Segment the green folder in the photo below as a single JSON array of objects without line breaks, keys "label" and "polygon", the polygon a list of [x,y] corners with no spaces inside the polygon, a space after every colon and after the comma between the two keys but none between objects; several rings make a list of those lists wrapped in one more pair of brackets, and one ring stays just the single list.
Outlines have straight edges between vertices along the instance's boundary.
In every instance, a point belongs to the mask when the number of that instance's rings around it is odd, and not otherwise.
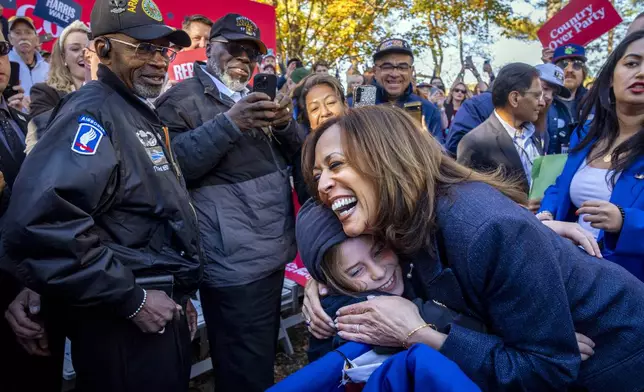
[{"label": "green folder", "polygon": [[567,154],[556,154],[552,155],[548,155],[536,158],[534,161],[532,169],[532,185],[529,196],[529,199],[541,199],[544,195],[547,188],[555,183],[557,178],[562,172],[567,159]]}]

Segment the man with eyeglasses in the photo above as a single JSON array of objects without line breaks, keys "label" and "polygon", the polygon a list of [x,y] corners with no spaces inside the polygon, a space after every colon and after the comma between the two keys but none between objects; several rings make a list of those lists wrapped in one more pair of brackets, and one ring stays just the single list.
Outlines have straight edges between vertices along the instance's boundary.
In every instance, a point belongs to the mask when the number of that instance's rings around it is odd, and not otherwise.
[{"label": "man with eyeglasses", "polygon": [[267,50],[258,27],[253,21],[242,15],[229,14],[215,22],[210,32],[206,64],[198,62],[194,64],[195,77],[181,82],[158,99],[156,103],[162,121],[169,127],[175,155],[187,180],[199,218],[202,248],[204,255],[204,281],[200,289],[200,296],[208,333],[211,357],[213,363],[215,390],[219,392],[241,391],[254,392],[264,391],[272,385],[280,316],[280,305],[285,265],[295,257],[294,219],[288,166],[295,158],[302,141],[297,124],[292,118],[292,104],[290,98],[279,93],[274,101],[265,93],[251,93],[247,87],[254,69]]},{"label": "man with eyeglasses", "polygon": [[484,122],[462,138],[457,149],[457,161],[476,170],[487,172],[494,171],[502,167],[509,177],[522,179],[523,188],[527,194],[530,188],[532,167],[534,160],[543,154],[544,146],[542,139],[537,133],[533,124],[538,118],[540,110],[545,106],[544,97],[539,71],[535,67],[521,63],[513,63],[506,66],[500,71],[493,84],[492,97],[494,108],[493,114]]},{"label": "man with eyeglasses", "polygon": [[388,104],[403,108],[406,104],[418,102],[421,107],[423,121],[428,130],[440,143],[444,143],[444,137],[440,113],[436,106],[427,100],[413,93],[412,79],[414,58],[412,50],[408,42],[402,39],[395,38],[386,40],[380,43],[373,57],[374,63],[374,79],[373,83],[377,88],[376,104]]},{"label": "man with eyeglasses", "polygon": [[581,103],[587,92],[587,88],[583,87],[583,83],[587,76],[588,70],[586,66],[586,59],[584,47],[574,44],[567,44],[569,45],[560,46],[555,49],[552,62],[564,71],[564,85],[571,92],[570,98],[556,97],[551,108],[551,115],[557,123],[557,132],[550,133],[550,142],[549,153],[558,153],[567,152],[570,135],[577,125],[581,108]]},{"label": "man with eyeglasses", "polygon": [[9,55],[9,61],[16,62],[20,65],[20,83],[26,97],[30,97],[30,91],[32,86],[37,83],[44,83],[47,79],[49,71],[49,64],[38,51],[40,44],[35,26],[33,20],[28,17],[13,16],[9,20],[9,40],[13,48]]},{"label": "man with eyeglasses", "polygon": [[71,341],[77,389],[84,391],[188,391],[190,375],[190,335],[197,323],[188,298],[198,289],[202,272],[199,256],[197,222],[181,171],[173,156],[167,131],[146,100],[158,95],[174,52],[168,48],[172,43],[185,48],[190,45],[189,35],[164,24],[161,12],[152,0],[133,2],[98,0],[92,9],[91,23],[95,49],[100,61],[97,80],[66,96],[54,112],[45,133],[25,161],[14,186],[12,200],[4,219],[2,243],[6,256],[2,261],[11,263],[24,283],[43,297],[39,316],[46,322],[61,326]]}]

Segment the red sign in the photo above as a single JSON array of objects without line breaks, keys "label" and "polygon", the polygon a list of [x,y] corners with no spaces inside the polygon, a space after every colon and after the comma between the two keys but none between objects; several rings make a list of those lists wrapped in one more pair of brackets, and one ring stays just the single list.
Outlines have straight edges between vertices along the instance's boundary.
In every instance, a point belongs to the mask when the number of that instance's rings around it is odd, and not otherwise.
[{"label": "red sign", "polygon": [[567,44],[577,44],[583,46],[596,39],[622,22],[622,18],[617,12],[609,0],[571,0],[569,4],[565,7],[551,19],[545,23],[537,33],[540,40],[544,47],[548,47],[552,49]]},{"label": "red sign", "polygon": [[[196,1],[185,2],[174,0],[155,0],[163,15],[165,23],[176,28],[180,28],[184,17],[193,14],[203,14],[214,21],[229,13],[237,13],[247,17],[256,23],[260,29],[262,40],[268,48],[276,49],[276,19],[274,7],[248,0],[238,0],[230,1],[226,0]],[[44,20],[32,14],[37,0],[16,0],[16,9],[9,9],[5,8],[3,14],[7,19],[13,15],[28,16],[34,20],[39,35],[51,34],[55,38],[59,37],[62,32],[63,28],[49,21]],[[73,0],[82,6],[81,20],[89,25],[90,16],[95,0]],[[51,50],[52,42],[43,45],[44,49]]]},{"label": "red sign", "polygon": [[193,66],[195,61],[207,61],[206,52],[204,48],[198,49],[179,52],[174,60],[170,65],[168,71],[168,80],[179,81],[190,78],[194,76]]}]

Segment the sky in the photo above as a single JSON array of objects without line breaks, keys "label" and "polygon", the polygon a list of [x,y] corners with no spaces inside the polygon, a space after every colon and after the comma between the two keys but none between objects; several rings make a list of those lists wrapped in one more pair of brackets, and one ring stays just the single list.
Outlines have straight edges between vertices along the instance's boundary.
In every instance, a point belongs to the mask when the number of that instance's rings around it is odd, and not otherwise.
[{"label": "sky", "polygon": [[[542,63],[541,58],[541,45],[538,40],[532,41],[526,41],[515,39],[502,38],[499,34],[493,34],[497,39],[486,47],[492,66],[496,73],[504,65],[509,63],[518,61],[536,65]],[[457,48],[448,48],[445,53],[445,60],[443,66],[443,78],[448,87],[450,86],[460,70],[460,60]],[[535,10],[532,6],[516,0],[512,6],[514,14],[523,16],[528,15],[536,22],[545,19],[545,9]],[[433,74],[433,68],[431,54],[427,53],[416,59],[416,68],[418,73],[429,75]],[[487,75],[483,73],[482,69],[485,58],[473,56],[473,61],[485,81],[487,81]],[[465,78],[466,83],[475,83],[476,79],[472,76],[471,72],[467,71]]]}]

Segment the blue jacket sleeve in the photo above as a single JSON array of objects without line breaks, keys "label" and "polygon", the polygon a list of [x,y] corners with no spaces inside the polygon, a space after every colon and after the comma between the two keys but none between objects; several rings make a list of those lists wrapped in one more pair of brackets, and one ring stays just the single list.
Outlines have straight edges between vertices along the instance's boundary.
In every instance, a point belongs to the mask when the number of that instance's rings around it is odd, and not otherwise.
[{"label": "blue jacket sleeve", "polygon": [[644,237],[644,211],[636,208],[624,208],[625,217],[621,231],[618,233],[611,233],[605,232],[605,246],[610,250],[617,254],[631,255],[642,259],[642,263],[644,263]]},{"label": "blue jacket sleeve", "polygon": [[440,113],[438,109],[431,103],[427,103],[425,106],[426,116],[425,114],[425,119],[428,130],[436,139],[439,143],[444,144],[445,141],[444,138],[441,120]]},{"label": "blue jacket sleeve", "polygon": [[20,173],[14,184],[12,198],[3,224],[2,241],[8,256],[16,265],[16,270],[27,286],[44,296],[49,296],[68,305],[78,307],[89,307],[100,306],[125,318],[134,312],[143,301],[143,290],[135,284],[133,273],[122,264],[102,241],[94,217],[108,209],[117,196],[120,172],[117,154],[108,136],[103,136],[96,145],[94,155],[83,155],[72,151],[79,125],[77,119],[81,113],[76,112],[59,116],[51,125],[43,138],[25,160]]},{"label": "blue jacket sleeve", "polygon": [[576,380],[581,362],[565,285],[562,276],[560,258],[566,257],[566,251],[571,251],[550,230],[535,219],[529,219],[524,215],[517,216],[497,215],[479,228],[471,240],[467,253],[463,276],[465,285],[478,299],[487,317],[489,335],[473,331],[454,325],[440,351],[457,363],[465,373],[485,391],[566,390],[568,385]]},{"label": "blue jacket sleeve", "polygon": [[457,153],[457,147],[461,140],[466,134],[486,120],[486,118],[482,119],[480,117],[476,112],[476,108],[472,104],[471,100],[466,100],[456,114],[453,120],[447,137],[446,146],[447,150],[455,157]]},{"label": "blue jacket sleeve", "polygon": [[569,187],[569,184],[563,184],[562,176],[560,174],[554,184],[548,187],[545,192],[538,212],[548,211],[553,214],[553,218],[556,217],[557,211],[557,207],[559,203],[559,196],[562,191],[565,192],[564,187]]}]

